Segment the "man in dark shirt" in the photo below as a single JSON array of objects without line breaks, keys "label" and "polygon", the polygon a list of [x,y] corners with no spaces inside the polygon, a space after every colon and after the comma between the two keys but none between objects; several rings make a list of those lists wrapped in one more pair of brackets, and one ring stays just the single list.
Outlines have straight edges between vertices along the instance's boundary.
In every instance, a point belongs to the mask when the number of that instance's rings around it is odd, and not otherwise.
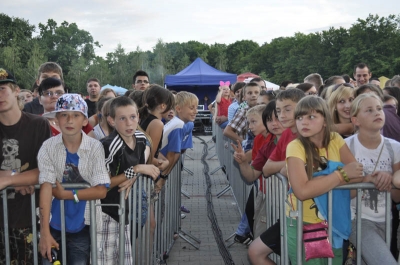
[{"label": "man in dark shirt", "polygon": [[[2,98],[2,104],[0,104],[0,149],[2,150],[0,154],[0,190],[9,187],[16,187],[7,193],[9,235],[10,251],[11,264],[33,264],[32,220],[31,219],[31,198],[30,194],[34,192],[33,185],[38,184],[37,154],[43,142],[50,137],[50,129],[48,121],[38,115],[22,112],[19,108],[17,96],[18,96],[19,90],[14,78],[10,73],[5,70],[0,68],[0,98]],[[4,216],[0,213],[0,264],[5,264],[5,247],[4,242],[5,237],[4,228]],[[0,204],[0,212],[3,212],[3,204]]]},{"label": "man in dark shirt", "polygon": [[[38,70],[38,76],[36,82],[36,87],[38,87],[44,79],[52,77],[55,78],[59,79],[63,82],[63,77],[62,68],[57,63],[53,62],[46,62],[41,65]],[[42,115],[44,112],[43,106],[40,104],[39,100],[39,96],[37,95],[33,101],[26,104],[25,105],[23,111],[29,113],[40,115]],[[35,85],[34,88],[35,90]]]},{"label": "man in dark shirt", "polygon": [[96,114],[96,104],[98,100],[99,100],[101,87],[100,82],[97,78],[89,78],[86,84],[87,86],[87,90],[89,97],[88,99],[85,99],[86,104],[87,102],[88,110],[88,117],[90,117],[95,114]]}]

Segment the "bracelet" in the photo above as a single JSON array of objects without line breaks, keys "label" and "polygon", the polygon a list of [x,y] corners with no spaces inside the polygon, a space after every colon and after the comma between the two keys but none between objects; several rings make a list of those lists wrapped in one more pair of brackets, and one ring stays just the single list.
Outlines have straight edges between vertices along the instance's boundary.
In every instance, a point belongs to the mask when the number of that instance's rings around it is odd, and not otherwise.
[{"label": "bracelet", "polygon": [[348,176],[347,177],[347,173],[343,170],[343,167],[339,166],[337,168],[343,178],[345,182],[349,182],[350,180]]},{"label": "bracelet", "polygon": [[137,176],[137,173],[134,171],[133,167],[130,167],[124,171],[124,173],[127,179],[132,179],[132,178]]},{"label": "bracelet", "polygon": [[73,196],[74,197],[74,201],[75,203],[79,203],[79,200],[78,195],[76,190],[72,190]]},{"label": "bracelet", "polygon": [[168,179],[168,175],[169,174],[165,175],[160,174],[160,178],[166,180]]},{"label": "bracelet", "polygon": [[17,175],[15,174],[17,173],[15,169],[13,169],[11,173],[11,176]]},{"label": "bracelet", "polygon": [[340,171],[335,170],[335,172],[334,170],[335,176],[336,174],[339,179],[341,183],[343,181],[343,179],[340,173],[338,172]]}]

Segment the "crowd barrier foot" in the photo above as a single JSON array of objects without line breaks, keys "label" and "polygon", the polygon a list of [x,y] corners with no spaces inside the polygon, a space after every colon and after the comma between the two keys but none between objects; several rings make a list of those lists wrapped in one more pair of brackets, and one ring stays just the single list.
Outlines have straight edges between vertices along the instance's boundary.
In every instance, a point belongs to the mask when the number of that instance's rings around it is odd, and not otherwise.
[{"label": "crowd barrier foot", "polygon": [[[197,245],[201,243],[201,240],[200,240],[194,236],[187,232],[181,229],[180,229],[179,233],[179,237],[186,241],[187,243],[191,245],[198,250],[200,247],[201,246]],[[193,239],[196,242],[191,241],[189,238]],[[198,244],[194,243],[197,242]]]},{"label": "crowd barrier foot", "polygon": [[194,158],[187,154],[185,154],[185,156],[192,160],[194,160]]},{"label": "crowd barrier foot", "polygon": [[210,156],[207,158],[205,159],[209,160],[218,155],[215,153],[214,154]]},{"label": "crowd barrier foot", "polygon": [[215,147],[215,145],[214,145],[209,148],[208,149],[209,151]]},{"label": "crowd barrier foot", "polygon": [[[234,233],[231,235],[226,239],[223,241],[227,242],[237,234],[235,233]],[[227,248],[229,248],[235,244],[236,243],[238,243],[234,241],[230,243],[227,245]]]},{"label": "crowd barrier foot", "polygon": [[210,140],[205,143],[210,143],[214,142],[212,138]]},{"label": "crowd barrier foot", "polygon": [[236,235],[236,233],[234,233],[231,235],[226,239],[225,240],[226,243],[228,241]]},{"label": "crowd barrier foot", "polygon": [[166,261],[167,260],[163,260],[157,259],[156,264],[158,265],[162,265],[167,264]]},{"label": "crowd barrier foot", "polygon": [[209,175],[213,175],[215,173],[219,170],[224,168],[224,166],[220,166],[218,167],[209,173]]},{"label": "crowd barrier foot", "polygon": [[192,171],[185,167],[182,168],[182,169],[192,176],[194,175],[193,171]]},{"label": "crowd barrier foot", "polygon": [[227,185],[224,189],[217,193],[217,198],[219,198],[227,192],[233,189],[232,188],[230,185]]},{"label": "crowd barrier foot", "polygon": [[186,198],[190,199],[190,194],[186,191],[182,189],[181,190],[181,194],[185,196]]}]

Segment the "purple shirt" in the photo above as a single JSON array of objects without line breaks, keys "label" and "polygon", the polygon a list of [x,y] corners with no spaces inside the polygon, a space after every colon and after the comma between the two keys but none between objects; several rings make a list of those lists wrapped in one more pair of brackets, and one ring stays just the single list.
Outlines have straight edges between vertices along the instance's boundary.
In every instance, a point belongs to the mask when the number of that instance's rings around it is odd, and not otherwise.
[{"label": "purple shirt", "polygon": [[385,114],[385,123],[382,129],[382,135],[388,138],[390,138],[400,142],[400,133],[399,135],[400,129],[400,117],[397,115],[395,106],[387,105],[383,107],[383,110]]}]

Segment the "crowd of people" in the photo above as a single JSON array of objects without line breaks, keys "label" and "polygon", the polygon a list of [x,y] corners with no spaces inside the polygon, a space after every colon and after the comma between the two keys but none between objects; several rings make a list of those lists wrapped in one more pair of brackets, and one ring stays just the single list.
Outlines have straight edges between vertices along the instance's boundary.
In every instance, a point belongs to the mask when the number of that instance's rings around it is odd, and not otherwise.
[{"label": "crowd of people", "polygon": [[[35,193],[38,198],[40,233],[39,247],[41,264],[52,264],[55,254],[60,256],[62,221],[60,217],[60,201],[65,199],[66,264],[90,264],[90,214],[88,200],[95,200],[102,205],[96,211],[97,238],[98,264],[117,264],[121,258],[127,264],[136,264],[132,257],[131,246],[148,219],[152,241],[156,225],[154,206],[155,200],[165,200],[161,192],[169,174],[187,148],[192,148],[192,136],[193,122],[197,113],[198,98],[194,94],[184,91],[177,93],[150,83],[148,73],[138,70],[133,77],[133,88],[124,95],[118,97],[112,89],[102,89],[99,79],[91,78],[86,82],[88,96],[85,100],[81,95],[67,91],[63,79],[62,68],[57,63],[47,62],[40,66],[33,91],[21,91],[17,81],[9,71],[0,67],[0,135],[2,146],[0,178],[0,190],[10,187],[7,191],[8,213],[0,216],[0,264],[6,264],[5,242],[9,240],[10,248],[9,256],[11,264],[34,264],[32,227],[37,225],[31,221],[31,194]],[[142,196],[142,205],[132,205],[136,198],[131,201],[126,197],[125,218],[125,253],[123,257],[119,257],[119,208],[106,206],[120,204],[120,191],[129,192],[137,179],[143,177],[152,178],[151,194],[138,190],[138,196]],[[140,218],[129,218],[129,203],[134,207],[141,207],[142,223],[137,223]],[[64,188],[62,184],[79,183],[89,185],[89,188],[73,189]],[[136,220],[136,234],[129,233],[129,219]],[[9,238],[5,238],[4,218],[8,218]],[[40,184],[40,191],[35,192],[35,184]],[[150,196],[150,205],[146,202]],[[0,208],[3,213],[3,203]]]},{"label": "crowd of people", "polygon": [[[223,130],[223,134],[233,141],[234,159],[239,165],[241,174],[249,182],[259,183],[257,189],[253,189],[235,235],[235,241],[248,245],[248,254],[251,264],[275,264],[268,256],[272,253],[280,254],[280,220],[266,229],[264,220],[269,213],[264,210],[266,188],[261,180],[278,172],[287,177],[291,188],[287,200],[287,230],[290,264],[297,264],[296,255],[297,198],[304,202],[303,224],[316,224],[327,220],[326,193],[341,184],[366,182],[373,183],[377,189],[363,190],[361,212],[355,212],[354,191],[334,190],[333,226],[333,264],[341,264],[352,257],[356,248],[355,215],[361,215],[362,225],[361,257],[366,264],[395,264],[398,255],[397,238],[399,216],[396,204],[400,202],[400,191],[392,187],[400,187],[400,134],[400,112],[398,106],[400,98],[400,76],[394,77],[381,87],[366,64],[360,63],[354,67],[354,80],[347,76],[331,76],[324,81],[320,75],[315,73],[305,77],[303,84],[284,81],[278,91],[268,90],[262,78],[255,78],[248,83],[240,82],[233,84],[221,80],[215,101],[206,107],[213,113],[213,119]],[[141,229],[149,218],[151,241],[156,227],[154,200],[161,199],[159,195],[170,173],[185,150],[192,147],[192,131],[199,101],[195,94],[184,91],[177,93],[151,83],[145,71],[135,72],[132,89],[122,96],[109,89],[102,90],[99,79],[92,78],[87,81],[87,99],[66,90],[62,70],[58,63],[48,62],[40,66],[33,91],[19,89],[18,83],[10,72],[0,67],[0,133],[2,148],[0,178],[0,189],[11,187],[7,192],[10,253],[11,263],[33,265],[32,223],[31,218],[31,195],[35,192],[34,185],[40,184],[40,191],[36,192],[39,203],[40,237],[39,246],[42,264],[51,264],[53,248],[60,250],[61,236],[60,200],[65,200],[67,264],[88,264],[90,257],[90,218],[87,200],[99,200],[103,204],[119,204],[119,191],[125,190],[129,192],[137,178],[145,176],[153,179],[152,194],[141,193],[144,202],[150,196],[151,205],[142,205],[142,223],[135,226]],[[126,264],[134,264],[130,246],[138,235],[129,233],[129,225],[125,226],[125,256],[119,258],[119,216],[117,208],[103,206],[96,211],[98,264],[114,264],[123,258]],[[392,213],[392,243],[390,248],[385,245],[385,218],[386,204],[383,194],[390,191],[393,202]],[[5,245],[4,216],[0,214],[0,263],[6,262]],[[65,189],[60,183],[83,183],[91,186],[85,189]],[[304,264],[326,264],[327,258],[310,259]],[[130,212],[126,206],[126,224]],[[182,204],[181,211],[189,212]],[[126,199],[127,204],[134,203]]]},{"label": "crowd of people", "polygon": [[[230,86],[230,98],[222,101],[226,96],[226,84],[221,84],[214,106],[214,120],[223,130],[223,135],[231,139],[234,152],[233,159],[238,163],[241,175],[249,182],[254,182],[257,188],[252,189],[243,215],[238,226],[234,240],[248,246],[248,257],[251,264],[275,264],[269,256],[272,252],[280,255],[281,237],[280,220],[266,229],[265,221],[269,213],[265,209],[266,189],[263,185],[263,179],[279,172],[288,178],[290,186],[287,199],[288,204],[286,208],[288,247],[291,264],[297,264],[296,253],[297,239],[296,227],[297,219],[297,199],[303,201],[303,223],[306,225],[324,223],[327,219],[327,192],[333,190],[333,221],[331,225],[333,229],[333,264],[354,264],[355,252],[360,250],[363,264],[397,264],[398,253],[397,232],[399,225],[399,215],[396,206],[400,201],[400,168],[400,157],[398,152],[400,145],[400,121],[398,103],[400,99],[400,77],[396,76],[381,85],[378,79],[372,77],[371,69],[364,63],[359,63],[354,68],[353,79],[346,75],[329,77],[324,81],[319,74],[314,73],[304,78],[303,83],[295,83],[289,80],[282,82],[280,89],[275,91],[266,89],[262,79],[256,78],[247,83],[238,82]],[[356,212],[355,191],[333,189],[344,184],[361,182],[373,183],[376,188],[363,190],[361,211]],[[385,242],[385,221],[386,205],[384,192],[390,192],[392,201],[392,237],[390,249]],[[357,249],[355,215],[361,215],[362,224],[361,247]],[[302,264],[327,264],[327,258],[305,259]],[[308,257],[307,250],[303,256]]]}]

